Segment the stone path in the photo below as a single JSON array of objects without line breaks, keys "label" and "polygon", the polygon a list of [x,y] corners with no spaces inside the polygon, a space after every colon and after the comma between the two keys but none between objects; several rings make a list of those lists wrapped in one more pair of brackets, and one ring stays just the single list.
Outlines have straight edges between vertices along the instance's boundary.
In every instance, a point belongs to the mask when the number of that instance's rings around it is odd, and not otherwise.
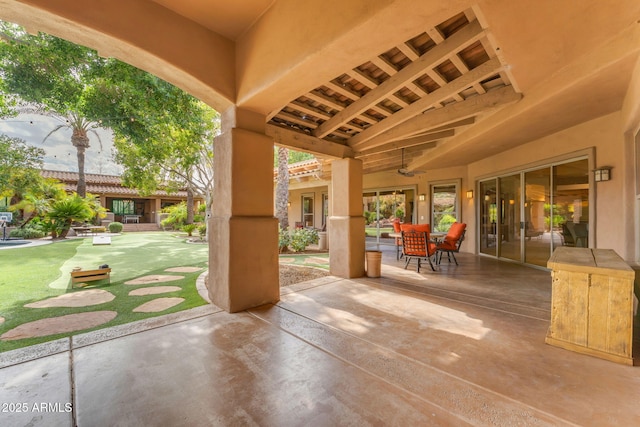
[{"label": "stone path", "polygon": [[107,291],[99,289],[91,289],[93,290],[88,290],[65,294],[55,297],[32,303],[26,304],[25,307],[32,308],[69,307],[81,307],[97,305],[112,301],[115,297],[113,294]]},{"label": "stone path", "polygon": [[177,286],[157,286],[155,287],[139,288],[131,291],[127,294],[130,296],[137,296],[152,295],[173,292],[183,289]]},{"label": "stone path", "polygon": [[182,279],[185,276],[169,275],[149,275],[147,276],[143,276],[139,278],[125,282],[124,285],[138,285],[155,283],[173,281]]},{"label": "stone path", "polygon": [[112,320],[117,316],[117,312],[113,311],[97,311],[95,312],[90,312],[73,314],[39,320],[22,324],[14,328],[0,336],[0,340],[14,340],[37,337],[69,332],[91,328],[108,322]]},{"label": "stone path", "polygon": [[141,312],[146,313],[163,311],[174,306],[179,304],[184,301],[184,298],[172,297],[174,298],[165,297],[161,298],[158,298],[151,301],[145,303],[137,307],[132,310],[134,312]]},{"label": "stone path", "polygon": [[[102,310],[47,318],[25,323],[10,330],[0,336],[0,340],[14,340],[38,337],[71,332],[92,328],[111,321],[117,316],[118,312]],[[92,289],[73,292],[31,303],[25,305],[25,307],[37,309],[41,308],[64,307],[70,308],[94,306],[112,301],[116,297],[112,293],[101,289]],[[133,312],[147,313],[160,312],[182,303],[185,299],[177,297],[160,297],[147,302],[133,309]],[[147,275],[125,282],[126,285],[146,285],[179,280],[185,277],[181,275]],[[180,286],[152,286],[139,288],[129,292],[127,296],[134,297],[162,294],[182,290]],[[190,273],[199,271],[204,269],[199,267],[175,267],[164,270],[173,273]],[[0,316],[0,325],[4,322],[4,318]]]}]

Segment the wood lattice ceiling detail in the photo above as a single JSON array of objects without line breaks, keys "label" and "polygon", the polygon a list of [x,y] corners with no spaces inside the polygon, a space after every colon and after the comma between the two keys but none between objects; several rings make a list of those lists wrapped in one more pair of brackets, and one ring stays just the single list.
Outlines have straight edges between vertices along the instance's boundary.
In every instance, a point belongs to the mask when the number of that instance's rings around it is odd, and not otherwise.
[{"label": "wood lattice ceiling detail", "polygon": [[514,91],[505,66],[498,59],[485,31],[475,18],[471,10],[467,10],[385,52],[294,99],[272,116],[267,125],[267,131],[279,144],[332,157],[354,157],[362,159],[365,173],[399,168],[402,148],[406,149],[406,160],[416,158],[504,106],[518,101],[521,96]]}]

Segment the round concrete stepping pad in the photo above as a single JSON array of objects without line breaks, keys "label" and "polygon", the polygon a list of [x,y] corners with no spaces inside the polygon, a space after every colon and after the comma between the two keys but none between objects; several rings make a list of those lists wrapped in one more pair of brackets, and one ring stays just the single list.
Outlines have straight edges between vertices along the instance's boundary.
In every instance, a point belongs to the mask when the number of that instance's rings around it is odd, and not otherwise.
[{"label": "round concrete stepping pad", "polygon": [[5,319],[2,317],[0,317],[0,324],[4,323]]},{"label": "round concrete stepping pad", "polygon": [[195,272],[202,270],[202,268],[200,267],[172,267],[174,268],[169,268],[164,271],[169,272],[176,272],[180,273],[180,272],[184,273],[188,273]]},{"label": "round concrete stepping pad", "polygon": [[289,258],[285,257],[283,258],[279,258],[279,262],[282,263],[294,263],[296,260],[296,258]]},{"label": "round concrete stepping pad", "polygon": [[14,340],[44,336],[81,330],[91,328],[108,322],[112,320],[117,316],[117,312],[113,311],[98,311],[73,314],[52,318],[48,318],[22,324],[0,336],[0,340]]},{"label": "round concrete stepping pad", "polygon": [[66,294],[32,303],[26,304],[25,307],[32,308],[66,307],[81,307],[97,305],[112,301],[115,297],[113,294],[107,291],[98,289],[75,292]]},{"label": "round concrete stepping pad", "polygon": [[181,290],[182,288],[175,286],[158,286],[156,287],[139,288],[131,291],[127,295],[132,296],[153,295],[158,294],[173,292]]},{"label": "round concrete stepping pad", "polygon": [[125,282],[126,285],[135,285],[148,284],[173,281],[177,280],[184,279],[184,276],[172,275],[150,275],[146,276],[143,276],[139,278]]},{"label": "round concrete stepping pad", "polygon": [[309,257],[304,260],[305,265],[306,264],[329,264],[329,260],[328,258],[316,257]]},{"label": "round concrete stepping pad", "polygon": [[141,312],[145,313],[160,312],[179,304],[184,301],[184,298],[172,297],[174,298],[167,297],[165,298],[158,298],[143,304],[133,309],[133,312]]}]

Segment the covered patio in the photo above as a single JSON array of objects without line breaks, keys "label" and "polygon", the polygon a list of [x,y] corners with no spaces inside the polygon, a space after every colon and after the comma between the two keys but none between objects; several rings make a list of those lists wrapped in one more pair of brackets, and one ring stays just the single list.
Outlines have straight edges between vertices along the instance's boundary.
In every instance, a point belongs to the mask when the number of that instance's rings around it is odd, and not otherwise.
[{"label": "covered patio", "polygon": [[[614,425],[633,425],[639,417],[640,372],[635,368],[545,345],[544,340],[549,324],[551,285],[549,272],[469,254],[459,254],[460,267],[445,262],[437,272],[403,269],[392,248],[383,252],[382,278],[343,279],[331,276],[282,289],[281,301],[232,315],[214,306],[140,324],[87,334],[14,353],[1,353],[0,381],[2,402],[26,402],[29,413],[2,413],[0,418],[5,425],[231,425]],[[30,410],[43,402],[56,403],[60,409]]]}]

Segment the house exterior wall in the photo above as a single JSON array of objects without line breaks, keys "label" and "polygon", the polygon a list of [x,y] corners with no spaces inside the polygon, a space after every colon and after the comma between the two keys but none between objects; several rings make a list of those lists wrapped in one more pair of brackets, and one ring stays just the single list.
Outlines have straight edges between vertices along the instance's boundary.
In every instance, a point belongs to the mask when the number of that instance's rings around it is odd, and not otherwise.
[{"label": "house exterior wall", "polygon": [[[469,165],[467,182],[474,187],[478,180],[534,167],[584,154],[593,151],[593,166],[612,166],[612,180],[595,184],[592,180],[591,185],[594,190],[591,202],[595,209],[592,221],[595,231],[595,247],[613,249],[624,258],[633,257],[627,250],[625,242],[627,238],[623,221],[625,208],[622,194],[627,183],[624,155],[624,137],[622,131],[621,112],[616,112],[558,132],[554,134],[504,152],[498,155],[489,157]],[[470,244],[464,250],[471,252],[476,252],[476,220],[475,211],[467,209],[464,218],[470,228],[468,235]]]}]

